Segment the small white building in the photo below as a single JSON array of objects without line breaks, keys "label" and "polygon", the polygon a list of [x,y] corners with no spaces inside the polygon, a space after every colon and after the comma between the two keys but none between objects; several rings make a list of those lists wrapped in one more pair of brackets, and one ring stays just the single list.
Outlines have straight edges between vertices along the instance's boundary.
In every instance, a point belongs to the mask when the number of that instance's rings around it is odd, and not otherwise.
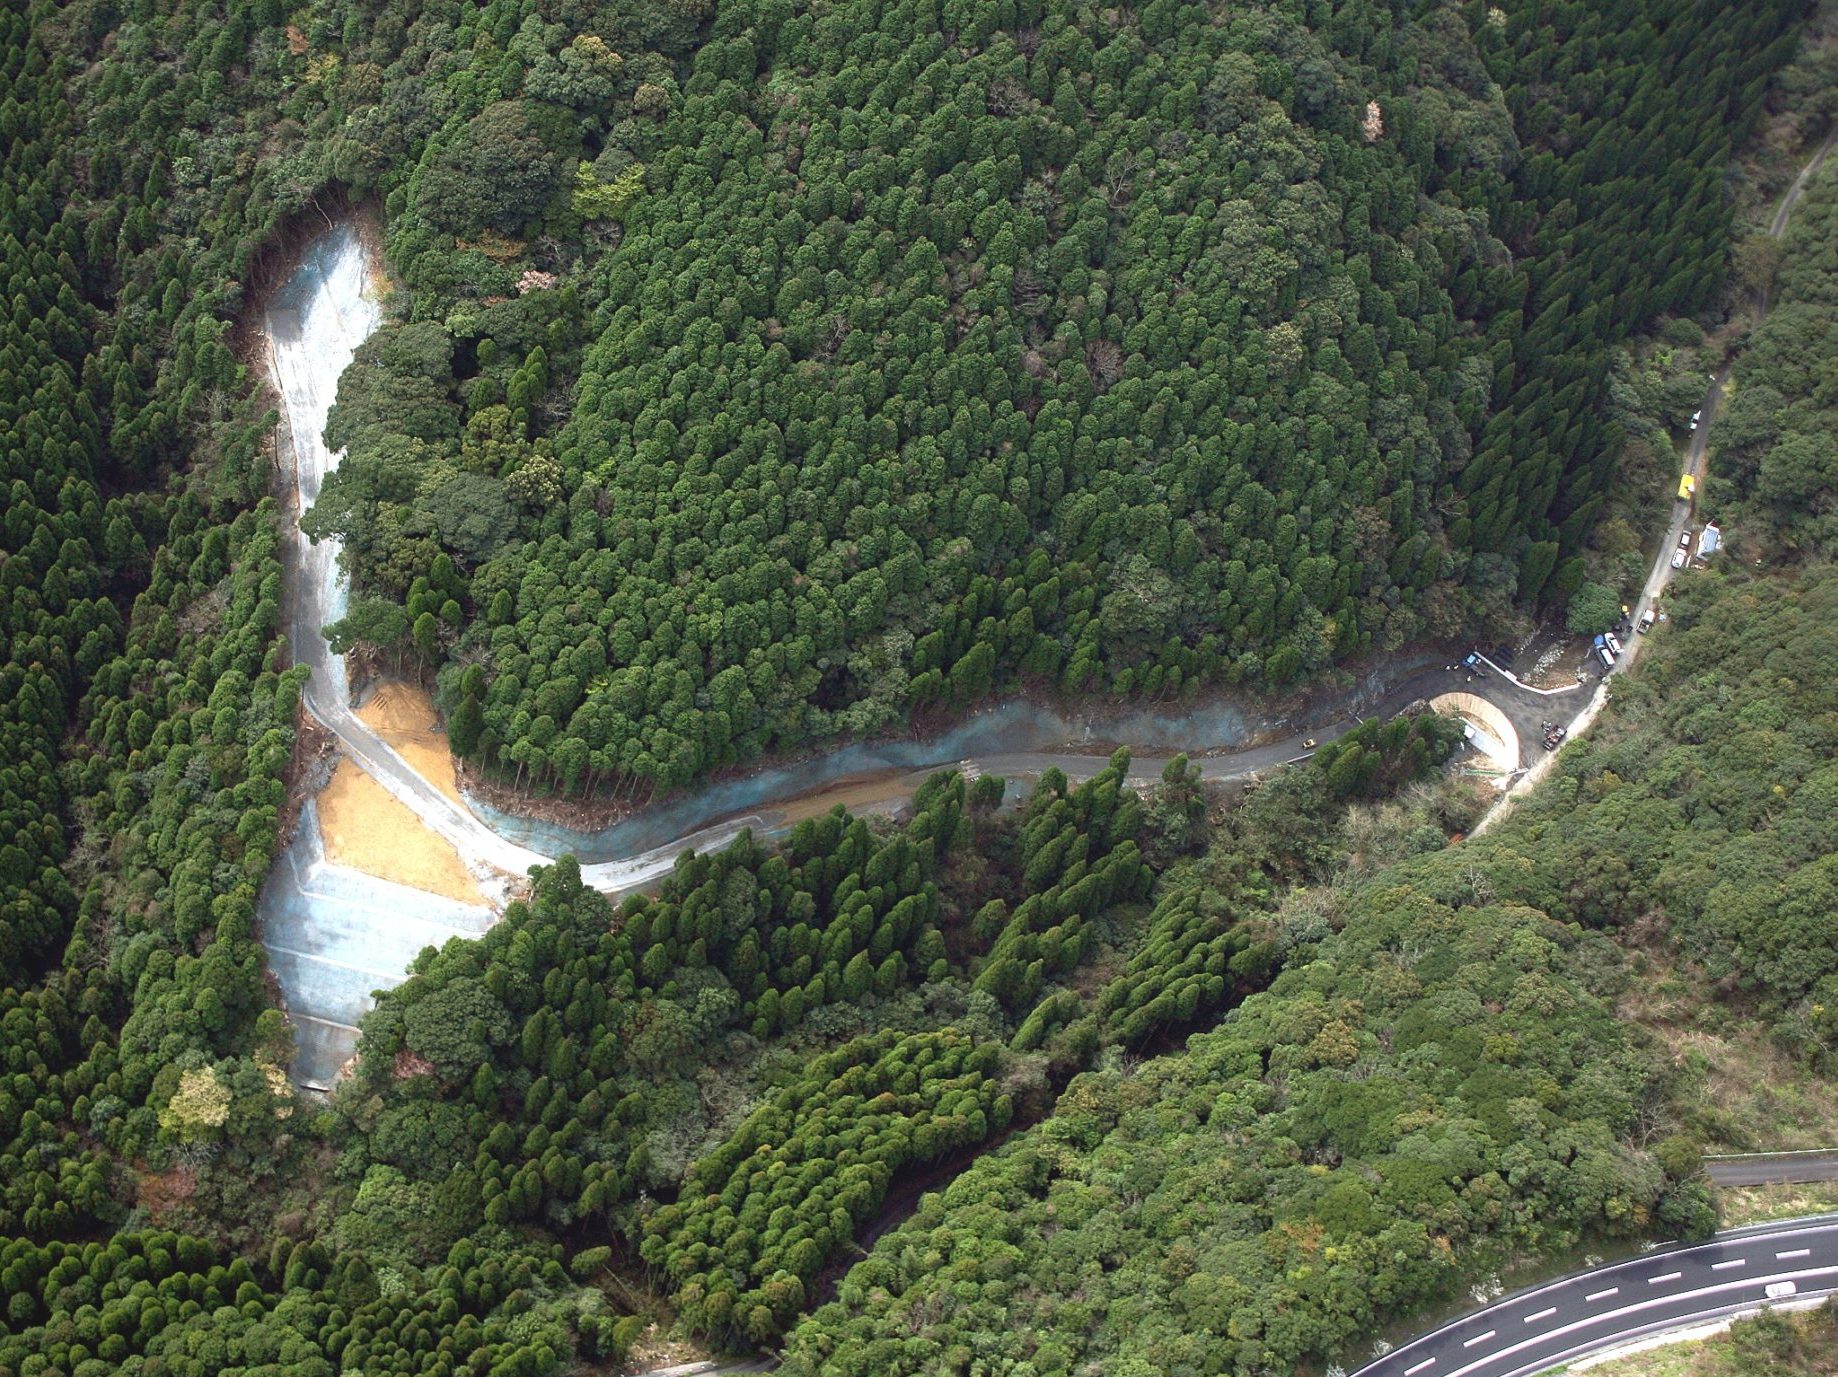
[{"label": "small white building", "polygon": [[1710,523],[1705,526],[1700,534],[1697,553],[1699,558],[1707,558],[1718,551],[1721,544],[1720,528],[1714,523]]}]

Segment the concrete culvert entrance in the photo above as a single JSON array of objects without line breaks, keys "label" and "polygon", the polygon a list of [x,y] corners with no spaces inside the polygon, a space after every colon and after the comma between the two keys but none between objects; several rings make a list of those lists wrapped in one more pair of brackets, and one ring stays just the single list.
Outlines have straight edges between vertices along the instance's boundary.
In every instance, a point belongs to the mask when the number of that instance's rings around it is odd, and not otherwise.
[{"label": "concrete culvert entrance", "polygon": [[1483,698],[1464,692],[1451,692],[1437,696],[1428,705],[1435,711],[1459,716],[1469,728],[1469,743],[1485,758],[1486,766],[1478,767],[1494,775],[1497,787],[1505,788],[1511,775],[1519,769],[1521,756],[1517,731],[1503,711]]}]

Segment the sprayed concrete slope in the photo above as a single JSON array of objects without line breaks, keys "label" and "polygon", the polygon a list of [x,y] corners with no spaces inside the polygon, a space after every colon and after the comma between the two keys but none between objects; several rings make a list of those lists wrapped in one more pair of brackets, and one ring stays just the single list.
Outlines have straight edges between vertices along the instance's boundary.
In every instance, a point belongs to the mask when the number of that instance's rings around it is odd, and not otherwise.
[{"label": "sprayed concrete slope", "polygon": [[[298,1050],[292,1074],[303,1085],[326,1088],[355,1049],[357,1020],[372,1004],[371,991],[401,981],[405,967],[425,945],[483,931],[494,916],[489,908],[390,882],[326,859],[316,805],[307,801],[295,837],[266,883],[259,906],[263,939],[283,999],[296,1026]],[[290,437],[296,514],[310,508],[339,457],[326,449],[321,437],[341,373],[382,317],[359,238],[349,227],[320,239],[269,308],[266,321],[272,375],[283,401]],[[329,653],[319,628],[345,614],[347,593],[337,566],[337,542],[311,543],[295,523],[289,523],[286,591],[293,657],[311,668],[306,706],[329,725],[349,696],[342,659]]]},{"label": "sprayed concrete slope", "polygon": [[297,1052],[291,1075],[297,1083],[311,1088],[328,1089],[355,1050],[358,1020],[372,1006],[372,991],[401,983],[407,968],[424,947],[443,945],[450,937],[478,937],[496,920],[495,911],[481,904],[469,905],[375,877],[326,860],[313,801],[305,803],[298,829],[264,885],[261,901],[263,941],[296,1029]]}]

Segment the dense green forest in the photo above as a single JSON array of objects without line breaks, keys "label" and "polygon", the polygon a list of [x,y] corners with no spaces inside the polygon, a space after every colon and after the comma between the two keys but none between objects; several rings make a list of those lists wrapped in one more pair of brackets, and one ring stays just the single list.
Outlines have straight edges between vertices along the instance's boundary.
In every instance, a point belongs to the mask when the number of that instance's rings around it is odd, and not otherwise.
[{"label": "dense green forest", "polygon": [[[7,1246],[0,1354],[28,1372],[27,1355],[76,1368],[189,1371],[554,1373],[568,1357],[620,1354],[651,1321],[613,1265],[643,1258],[685,1327],[731,1347],[770,1340],[798,1318],[818,1277],[875,1214],[896,1173],[989,1141],[1019,1113],[1038,1119],[1070,1075],[1157,1029],[1178,1034],[1268,983],[1281,963],[1273,917],[1280,896],[1340,846],[1355,812],[1432,772],[1455,741],[1447,721],[1426,717],[1365,726],[1310,765],[1266,784],[1216,829],[1213,883],[1203,901],[1144,903],[1157,877],[1143,847],[1175,866],[1205,840],[1192,771],[1178,760],[1147,805],[1121,786],[1127,756],[1076,789],[1049,773],[1017,815],[996,811],[1002,783],[941,774],[916,795],[910,821],[878,827],[838,811],[799,825],[776,850],[745,839],[715,856],[684,856],[658,893],[612,907],[563,860],[482,939],[429,952],[366,1020],[358,1070],[325,1110],[287,1103],[263,1125],[233,1119],[228,1068],[203,1066],[179,1076],[160,1120],[170,1162],[157,1209],[189,1234],[122,1232],[105,1243],[19,1241]],[[1161,939],[1171,909],[1218,932],[1200,969]],[[1433,791],[1448,817],[1422,820],[1436,842],[1471,814],[1462,789]]]},{"label": "dense green forest", "polygon": [[[277,212],[227,186],[170,188],[165,160],[208,73],[125,92],[116,73],[78,72],[68,49],[78,11],[36,6],[5,15],[6,115],[4,413],[5,548],[0,557],[6,842],[0,845],[0,971],[6,1086],[0,1097],[0,1230],[86,1236],[121,1215],[123,1158],[160,1137],[158,1118],[186,1073],[210,1066],[234,1089],[233,1129],[259,1143],[289,1098],[278,1068],[290,1042],[268,998],[253,926],[256,891],[271,862],[298,695],[276,636],[280,575],[262,448],[269,431],[231,346],[230,323],[243,298],[235,283]],[[249,101],[225,97],[219,117],[227,139]]]},{"label": "dense green forest", "polygon": [[[1400,1307],[1447,1290],[1482,1258],[1631,1229],[1690,1233],[1708,1221],[1697,1186],[1694,1130],[1728,1131],[1684,1067],[1666,1066],[1614,1012],[1632,976],[1613,938],[1641,923],[1799,1057],[1829,1073],[1838,1054],[1832,823],[1838,778],[1838,579],[1816,510],[1770,507],[1755,468],[1821,414],[1804,400],[1834,351],[1833,336],[1806,323],[1831,301],[1830,248],[1817,231],[1790,237],[1777,288],[1785,333],[1768,322],[1739,366],[1735,422],[1717,450],[1739,548],[1768,551],[1761,569],[1730,561],[1677,582],[1638,673],[1616,680],[1609,714],[1501,828],[1360,874],[1363,834],[1341,885],[1290,895],[1278,914],[1324,935],[1316,948],[1175,1057],[1075,1077],[1048,1120],[972,1166],[877,1245],[790,1339],[787,1372],[916,1373],[975,1362],[994,1370],[1069,1371],[1096,1360],[1108,1371],[1149,1374],[1189,1364],[1251,1374],[1340,1350]],[[1802,1337],[1776,1324],[1743,1332],[1729,1370],[1784,1371],[1810,1353]],[[1809,225],[1826,220],[1838,195],[1829,177],[1813,187]],[[1771,386],[1782,407],[1771,413],[1749,400]],[[1412,834],[1394,819],[1394,848]]]},{"label": "dense green forest", "polygon": [[1705,509],[1736,531],[1740,550],[1762,559],[1792,558],[1838,549],[1838,462],[1832,457],[1838,432],[1838,397],[1829,381],[1834,327],[1838,325],[1838,260],[1832,247],[1838,226],[1838,191],[1827,178],[1811,186],[1790,222],[1772,284],[1774,304],[1746,348],[1728,413],[1718,424],[1718,460],[1707,487]]},{"label": "dense green forest", "polygon": [[[1700,579],[1609,722],[1510,828],[1450,852],[1473,801],[1430,775],[1452,743],[1434,719],[1374,724],[1225,808],[1178,761],[1151,794],[1048,776],[1014,815],[990,781],[934,780],[896,826],[833,815],[681,865],[656,894],[612,906],[559,863],[485,940],[429,954],[367,1021],[358,1073],[329,1105],[295,1096],[252,920],[284,821],[300,686],[280,636],[279,529],[251,317],[301,241],[351,205],[376,206],[402,309],[349,374],[329,431],[350,459],[308,524],[347,537],[360,595],[340,633],[434,672],[461,752],[542,787],[628,791],[1014,687],[1169,694],[1209,679],[1279,685],[1362,649],[1491,628],[1574,593],[1620,440],[1601,408],[1608,348],[1660,312],[1704,309],[1722,276],[1730,220],[1720,179],[1808,5],[1336,3],[950,6],[313,0],[33,0],[0,14],[0,485],[0,1372],[548,1374],[625,1352],[655,1313],[729,1347],[789,1333],[794,1365],[895,1373],[935,1361],[1161,1363],[1182,1344],[1230,1370],[1323,1353],[1506,1249],[1704,1223],[1688,1142],[1665,1123],[1667,1083],[1613,1012],[1616,928],[1657,907],[1694,961],[1752,994],[1789,1047],[1828,1061],[1832,585],[1823,471],[1824,237],[1796,231],[1727,441],[1730,527],[1790,572]],[[849,1266],[895,1175],[951,1160],[1006,1140]],[[1019,1294],[1018,1264],[1068,1289]]]},{"label": "dense green forest", "polygon": [[[856,3],[719,5],[690,57],[670,34],[598,14],[598,30],[502,4],[308,40],[343,124],[328,146],[333,174],[387,205],[389,258],[410,303],[349,373],[328,433],[349,451],[308,526],[343,538],[364,591],[338,637],[438,671],[458,750],[517,780],[572,792],[649,790],[816,738],[866,733],[1015,687],[1167,695],[1209,680],[1280,686],[1361,650],[1512,628],[1525,610],[1575,593],[1622,438],[1604,410],[1612,346],[1660,312],[1703,309],[1722,278],[1729,223],[1721,169],[1756,115],[1805,4],[1510,7],[1337,3],[1245,7],[1218,21],[1198,4],[1114,10],[1047,0],[969,9]],[[425,577],[444,552],[453,577]]]}]

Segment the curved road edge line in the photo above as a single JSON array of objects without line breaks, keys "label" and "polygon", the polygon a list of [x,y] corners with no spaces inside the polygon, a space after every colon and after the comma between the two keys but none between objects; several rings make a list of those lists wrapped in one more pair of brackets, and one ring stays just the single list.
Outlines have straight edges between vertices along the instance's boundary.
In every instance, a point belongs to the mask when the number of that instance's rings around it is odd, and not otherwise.
[{"label": "curved road edge line", "polygon": [[[1625,1269],[1723,1247],[1733,1243],[1772,1237],[1777,1241],[1796,1238],[1804,1234],[1825,1232],[1838,1224],[1838,1211],[1735,1227],[1698,1242],[1669,1242],[1620,1260],[1574,1270],[1560,1276],[1535,1282],[1450,1318],[1363,1363],[1351,1373],[1355,1377],[1401,1363],[1402,1355],[1471,1323],[1485,1322],[1485,1317],[1495,1312],[1504,1312],[1545,1292],[1560,1291],[1588,1278],[1601,1280]],[[1549,1362],[1528,1372],[1541,1372],[1560,1362],[1571,1362],[1586,1349]],[[1714,1317],[1706,1315],[1677,1323],[1696,1323]],[[1838,1290],[1838,1275],[1831,1286],[1821,1296]]]},{"label": "curved road edge line", "polygon": [[[1590,1365],[1610,1361],[1626,1352],[1701,1337],[1708,1338],[1727,1329],[1733,1322],[1773,1311],[1811,1309],[1823,1304],[1838,1292],[1838,1278],[1833,1285],[1810,1291],[1803,1291],[1781,1301],[1747,1302],[1706,1311],[1683,1321],[1662,1321],[1630,1331],[1613,1346],[1579,1345],[1577,1349],[1515,1370],[1509,1377],[1536,1377],[1586,1363]],[[1448,1376],[1462,1377],[1462,1369]],[[1818,1271],[1835,1272],[1838,1268],[1825,1268]]]}]

